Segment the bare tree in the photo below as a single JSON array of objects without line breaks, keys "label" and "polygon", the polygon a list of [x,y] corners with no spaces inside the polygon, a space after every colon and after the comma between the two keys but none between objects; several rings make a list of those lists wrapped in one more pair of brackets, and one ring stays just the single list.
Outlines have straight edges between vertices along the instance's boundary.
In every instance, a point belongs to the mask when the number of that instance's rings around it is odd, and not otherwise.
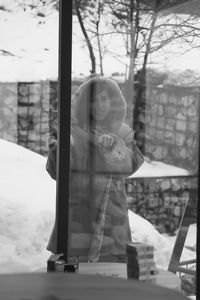
[{"label": "bare tree", "polygon": [[[166,0],[161,1],[134,0],[106,0],[111,9],[113,18],[112,23],[115,31],[122,35],[125,42],[126,52],[129,59],[129,69],[127,78],[133,82],[134,74],[136,74],[138,69],[141,68],[140,77],[141,81],[145,79],[145,74],[149,56],[155,52],[165,49],[167,45],[171,45],[179,43],[186,46],[188,50],[195,47],[195,43],[198,44],[197,41],[200,31],[200,23],[198,13],[186,15],[182,12],[178,14],[173,14],[173,10],[169,11],[169,6],[186,2],[185,0],[176,0],[172,1]],[[168,7],[168,12],[166,16],[165,11]]]},{"label": "bare tree", "polygon": [[[98,56],[99,62],[99,66],[101,75],[105,74],[104,73],[103,68],[103,38],[104,34],[101,31],[102,16],[104,12],[105,2],[105,0],[93,0],[86,6],[84,6],[84,14],[81,15],[83,16],[80,20],[80,12],[76,11],[76,13],[78,17],[79,23],[84,33],[85,38],[88,48],[89,49],[93,51],[93,55],[91,56],[90,54],[91,61],[95,61],[95,70],[97,69],[96,64],[97,66],[96,58],[94,58],[94,53],[96,52]],[[89,45],[88,40],[88,38],[90,43]],[[76,2],[78,0],[75,0],[75,4]]]},{"label": "bare tree", "polygon": [[[172,1],[166,0],[158,1],[160,0],[149,0],[151,1],[143,0],[106,0],[111,9],[113,18],[112,23],[115,31],[122,35],[125,42],[126,52],[130,59],[129,62],[129,70],[127,78],[131,80],[139,67],[145,71],[149,55],[166,47],[167,45],[180,42],[192,48],[195,48],[194,40],[198,38],[199,34],[199,17],[197,13],[187,15],[183,15],[184,11],[179,10],[179,14],[173,14],[172,8],[169,12],[169,8],[174,5],[184,3],[184,8],[187,1],[185,0],[176,0]],[[165,15],[165,11],[168,11],[167,15]]]},{"label": "bare tree", "polygon": [[[96,73],[96,60],[95,53],[97,53],[100,67],[100,73],[104,74],[103,65],[103,58],[105,50],[103,40],[105,35],[120,34],[125,42],[126,55],[129,59],[129,63],[127,77],[129,84],[127,90],[127,98],[129,101],[134,93],[134,77],[140,68],[140,82],[145,83],[146,73],[146,67],[148,63],[149,56],[158,51],[165,51],[169,45],[180,42],[180,45],[184,45],[182,52],[198,47],[199,31],[199,13],[196,4],[192,11],[190,3],[189,7],[190,14],[186,16],[184,13],[187,8],[187,3],[192,1],[182,0],[90,0],[73,0],[74,8],[73,13],[76,14],[89,51],[89,55],[91,62],[91,73]],[[58,9],[59,0],[19,0],[19,5],[33,10],[37,10],[40,16],[45,15],[44,11],[45,7],[50,6]],[[106,32],[101,30],[100,25],[106,14],[110,14],[110,29]],[[180,4],[172,10],[171,7],[177,4]],[[178,13],[173,15],[173,10]]]}]

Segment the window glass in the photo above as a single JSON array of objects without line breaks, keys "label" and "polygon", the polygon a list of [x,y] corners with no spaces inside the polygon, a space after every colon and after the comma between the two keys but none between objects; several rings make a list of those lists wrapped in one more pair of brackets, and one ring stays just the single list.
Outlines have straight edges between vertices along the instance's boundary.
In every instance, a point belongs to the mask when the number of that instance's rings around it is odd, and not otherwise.
[{"label": "window glass", "polygon": [[[125,264],[130,243],[137,253],[149,251],[150,261],[140,261],[139,275],[133,274],[143,280],[155,280],[149,275],[158,272],[157,279],[163,271],[171,279],[173,287],[181,290],[188,295],[194,295],[196,244],[197,168],[198,163],[199,81],[199,70],[196,62],[198,55],[199,19],[195,11],[195,1],[156,1],[121,1],[74,1],[72,57],[72,88],[70,180],[69,213],[69,257],[78,257],[84,272],[84,262],[104,262],[107,271],[109,262]],[[52,234],[50,241],[50,250],[54,247],[54,239]],[[90,268],[97,273],[96,264],[89,264]],[[177,271],[182,261],[182,272]],[[190,269],[189,274],[185,271],[186,267]],[[165,281],[163,285],[169,287]],[[184,263],[189,260],[189,265]]]},{"label": "window glass", "polygon": [[[137,272],[132,269],[129,276],[159,284],[166,287],[181,290],[187,295],[194,296],[195,292],[196,225],[199,112],[199,71],[197,62],[199,54],[199,17],[196,11],[197,1],[111,1],[107,0],[89,1],[73,0],[72,83],[70,155],[69,230],[67,238],[69,259],[79,259],[81,271],[121,277],[127,277],[126,265],[130,249],[141,258],[134,260],[138,267]],[[0,110],[1,192],[2,215],[1,220],[1,272],[31,271],[46,268],[46,262],[51,253],[56,253],[56,225],[54,227],[56,194],[56,153],[58,137],[58,122],[57,75],[58,47],[58,1],[37,1],[24,2],[6,1],[0,8],[1,28],[8,28],[1,32]],[[164,274],[169,280],[162,280]],[[183,269],[179,270],[181,260]],[[145,257],[141,259],[142,252]]]},{"label": "window glass", "polygon": [[0,63],[1,67],[0,74],[0,175],[0,208],[1,212],[0,223],[0,273],[29,272],[42,268],[46,268],[46,262],[50,255],[46,248],[47,242],[54,222],[56,189],[55,183],[45,170],[48,151],[49,123],[49,109],[54,108],[54,104],[57,100],[58,54],[58,13],[55,4],[51,1],[17,1],[1,1],[0,10]]}]

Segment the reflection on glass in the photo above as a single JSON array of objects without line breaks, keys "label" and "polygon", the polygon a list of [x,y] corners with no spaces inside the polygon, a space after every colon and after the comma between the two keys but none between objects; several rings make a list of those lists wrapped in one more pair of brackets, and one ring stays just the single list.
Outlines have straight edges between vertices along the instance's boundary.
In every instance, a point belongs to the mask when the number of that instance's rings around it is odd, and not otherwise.
[{"label": "reflection on glass", "polygon": [[[158,269],[177,273],[175,277],[180,278],[178,289],[189,295],[195,294],[194,274],[180,273],[170,267],[170,262],[176,260],[172,267],[178,267],[179,259],[183,262],[196,258],[196,228],[197,182],[199,115],[199,67],[197,63],[199,55],[199,17],[197,13],[197,1],[97,1],[74,1],[73,21],[72,98],[71,143],[69,251],[71,256],[79,256],[81,261],[90,261],[125,262],[125,254],[126,243],[131,241],[154,247],[154,261]],[[1,29],[17,20],[17,25],[11,30],[4,30],[1,34],[0,60],[1,64],[0,102],[1,172],[1,204],[4,217],[1,224],[2,231],[0,237],[5,247],[1,247],[1,257],[5,258],[0,272],[30,270],[45,265],[49,254],[45,249],[53,226],[55,205],[55,183],[45,171],[45,166],[47,153],[52,156],[51,164],[46,166],[52,178],[56,180],[57,100],[57,71],[57,67],[49,67],[53,61],[57,61],[57,41],[52,32],[57,29],[57,15],[53,9],[47,12],[48,20],[41,17],[40,6],[34,10],[17,10],[18,17],[11,14],[16,8],[16,0],[12,6],[1,6],[0,13]],[[138,170],[132,162],[132,151],[144,155],[144,162]],[[51,252],[55,252],[55,232],[53,231],[48,248]],[[179,240],[178,229],[181,224],[186,234],[185,239]],[[25,38],[17,39],[26,27],[29,38],[24,44]],[[27,149],[12,148],[8,141],[21,145]],[[28,17],[32,11],[36,15],[28,26]],[[195,271],[195,262],[187,265],[189,270]],[[186,225],[183,218],[186,206],[188,212]],[[41,154],[30,156],[28,149]],[[38,30],[36,35],[30,34],[30,28]],[[19,25],[24,29],[14,36]],[[27,167],[22,175],[22,160]],[[42,42],[35,42],[35,37],[42,37]],[[50,211],[43,216],[43,210],[50,207]],[[48,56],[46,63],[42,64],[42,58]],[[5,42],[12,41],[13,49]],[[51,30],[47,30],[48,24],[52,25]],[[43,34],[39,35],[39,29],[44,30]],[[50,47],[56,44],[56,50]],[[26,194],[26,187],[30,187]],[[34,186],[34,193],[30,192]]]},{"label": "reflection on glass", "polygon": [[[199,34],[199,20],[195,10],[195,1],[179,1],[172,3],[168,1],[120,1],[96,1],[94,6],[74,0],[74,16],[72,92],[74,101],[72,105],[72,118],[71,173],[69,246],[71,255],[79,255],[83,260],[94,261],[124,261],[125,257],[126,231],[126,227],[121,220],[121,211],[124,195],[121,191],[121,177],[123,170],[119,162],[115,162],[115,168],[120,168],[121,174],[116,173],[117,169],[108,168],[112,176],[108,194],[107,203],[103,201],[96,207],[97,190],[102,193],[103,174],[99,174],[99,155],[103,161],[100,165],[104,173],[105,154],[98,143],[96,149],[96,128],[102,133],[112,137],[113,127],[108,130],[106,120],[99,125],[106,116],[106,110],[113,107],[107,101],[108,93],[94,88],[84,96],[85,106],[80,109],[80,115],[76,111],[91,72],[94,81],[96,74],[112,78],[119,86],[126,103],[126,114],[123,121],[130,130],[132,136],[145,159],[143,164],[135,173],[125,174],[126,202],[128,209],[128,220],[132,241],[154,247],[154,260],[158,269],[165,270],[168,277],[174,272],[179,284],[177,288],[187,294],[194,294],[194,276],[190,274],[175,272],[170,268],[170,262],[177,250],[176,243],[178,246],[180,257],[176,256],[176,263],[195,258],[195,234],[196,222],[197,186],[196,181],[198,158],[198,144],[199,92],[198,69],[191,59],[199,54],[197,49]],[[185,207],[189,208],[189,220],[186,241],[179,242],[178,227],[184,224]],[[76,145],[87,138],[87,148],[81,147],[81,155],[76,154]],[[113,133],[120,136],[123,127],[121,122]],[[105,250],[106,237],[113,237],[110,233],[114,234],[114,242],[110,240]],[[103,96],[105,101],[105,111],[98,102]],[[83,174],[78,162],[81,158],[85,161],[81,165],[86,174]],[[112,154],[112,140],[107,139]],[[144,270],[147,270],[147,261],[143,261]],[[90,247],[95,236],[95,247]],[[91,260],[90,249],[95,253]],[[195,269],[195,263],[188,268]],[[188,283],[191,290],[185,290]],[[86,119],[81,124],[81,117]],[[193,244],[188,249],[188,243]],[[95,99],[98,104],[93,105]],[[82,214],[86,217],[82,221]],[[86,231],[86,222],[89,227]],[[82,235],[87,232],[91,235]],[[82,193],[84,184],[86,188]],[[74,137],[79,133],[79,138]]]},{"label": "reflection on glass", "polygon": [[[143,158],[133,139],[133,133],[130,127],[124,123],[126,106],[124,97],[115,81],[101,76],[94,76],[82,84],[75,95],[72,107],[71,144],[71,172],[70,177],[69,216],[69,255],[78,256],[80,260],[95,262],[103,259],[118,261],[118,256],[122,256],[121,260],[125,261],[125,249],[126,243],[131,241],[131,236],[128,222],[127,205],[126,201],[124,177],[130,175],[136,171],[143,162]],[[48,246],[49,250],[55,253],[56,241],[55,235],[56,230],[55,227]],[[52,160],[49,159],[48,169],[52,176],[56,175],[51,173],[56,160],[52,156]]]}]

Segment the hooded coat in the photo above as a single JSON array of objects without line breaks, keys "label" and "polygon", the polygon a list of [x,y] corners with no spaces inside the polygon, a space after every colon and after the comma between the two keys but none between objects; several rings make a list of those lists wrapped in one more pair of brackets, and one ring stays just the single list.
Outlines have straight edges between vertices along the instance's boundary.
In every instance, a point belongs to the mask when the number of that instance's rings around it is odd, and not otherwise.
[{"label": "hooded coat", "polygon": [[[93,261],[102,260],[119,261],[120,257],[124,257],[125,251],[126,243],[131,241],[131,236],[130,232],[124,180],[138,169],[143,162],[143,157],[136,145],[133,139],[133,133],[127,124],[124,123],[126,108],[126,103],[117,84],[111,80],[103,78],[94,78],[84,84],[80,87],[72,104],[72,116],[71,135],[73,138],[73,145],[71,149],[69,208],[69,239],[68,252],[70,256],[78,256],[81,261]],[[95,86],[95,92],[96,94],[108,85],[111,92],[110,100],[111,104],[110,111],[104,120],[98,125],[91,121],[90,113],[91,89]],[[56,179],[56,147],[51,147],[49,151],[49,155],[46,166],[48,171],[52,178]],[[102,134],[107,134],[113,137],[114,141],[113,147],[106,151],[98,144],[99,138]],[[54,225],[47,249],[56,254],[56,229]],[[88,93],[88,85],[90,90]]]}]

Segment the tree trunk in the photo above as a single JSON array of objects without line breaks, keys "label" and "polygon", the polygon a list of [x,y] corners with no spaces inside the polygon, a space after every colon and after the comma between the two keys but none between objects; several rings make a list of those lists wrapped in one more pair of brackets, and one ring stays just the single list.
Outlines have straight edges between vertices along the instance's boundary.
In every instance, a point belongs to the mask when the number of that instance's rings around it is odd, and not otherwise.
[{"label": "tree trunk", "polygon": [[[136,37],[136,24],[134,24],[133,16],[134,10],[134,4],[133,0],[130,0],[130,10],[129,14],[130,34],[130,58],[128,75],[128,79],[126,85],[126,98],[127,104],[134,112],[134,97],[135,99],[134,92],[134,79],[135,61],[136,53],[135,51],[136,47],[135,43]],[[133,123],[133,112],[131,116],[131,123]],[[136,14],[138,13],[136,10]]]},{"label": "tree trunk", "polygon": [[75,7],[77,16],[79,21],[80,26],[86,41],[90,56],[91,62],[91,67],[92,67],[90,71],[92,73],[96,73],[96,59],[94,54],[92,45],[89,38],[84,25],[83,19],[80,12],[80,8],[79,4],[77,0],[74,0]]},{"label": "tree trunk", "polygon": [[99,59],[100,67],[100,71],[101,75],[104,75],[103,68],[103,61],[102,54],[101,43],[99,33],[99,26],[101,14],[101,4],[99,1],[98,10],[98,20],[96,24],[97,41],[98,47]]},{"label": "tree trunk", "polygon": [[[155,11],[155,12],[152,19],[150,30],[150,32],[146,46],[146,49],[143,61],[143,65],[141,70],[138,76],[138,82],[136,95],[134,112],[134,116],[133,129],[134,127],[136,133],[135,137],[139,144],[140,149],[144,155],[145,153],[145,126],[146,104],[146,69],[148,58],[150,51],[150,46],[153,35],[155,25],[157,18],[157,11]],[[140,121],[144,119],[144,122]]]},{"label": "tree trunk", "polygon": [[134,77],[135,59],[135,40],[136,30],[136,26],[134,26],[133,21],[133,10],[134,12],[133,6],[133,2],[134,1],[130,0],[130,12],[129,16],[130,28],[130,59],[129,70],[128,79],[130,87],[130,91],[132,95],[132,98],[129,98],[128,101],[133,101],[133,85]]}]

